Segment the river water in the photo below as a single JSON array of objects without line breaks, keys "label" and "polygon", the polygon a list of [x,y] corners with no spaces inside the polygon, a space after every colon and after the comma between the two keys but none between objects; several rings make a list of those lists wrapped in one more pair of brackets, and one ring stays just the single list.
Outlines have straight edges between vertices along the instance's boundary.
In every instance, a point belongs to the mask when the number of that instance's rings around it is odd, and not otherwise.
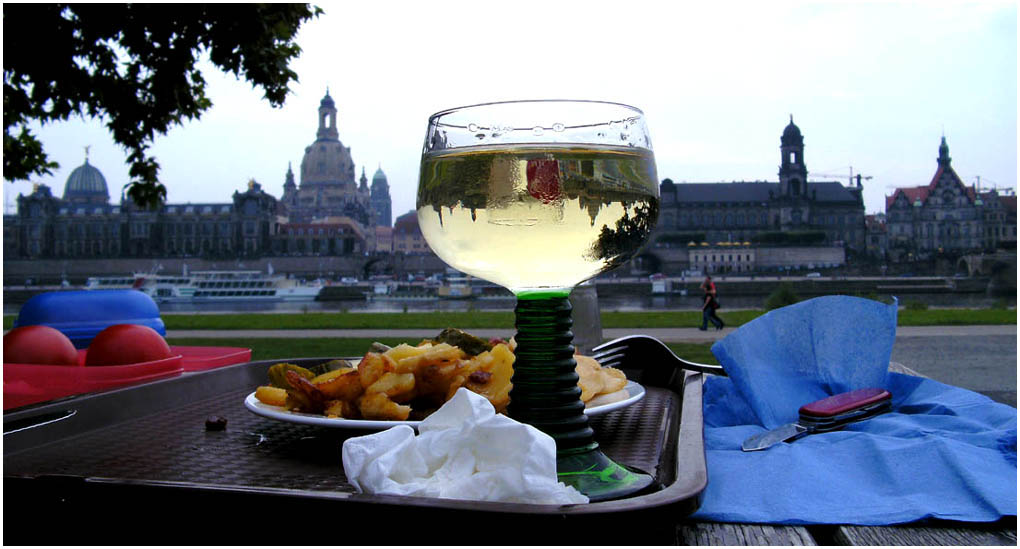
[{"label": "river water", "polygon": [[[159,308],[162,313],[200,313],[204,314],[233,313],[326,312],[374,312],[487,311],[512,311],[516,302],[510,298],[459,299],[389,299],[293,302],[229,302],[207,303],[160,303]],[[602,297],[598,300],[601,311],[700,310],[701,302],[699,295],[647,295],[641,296]],[[980,294],[910,294],[898,296],[902,305],[915,301],[924,303],[933,308],[987,308],[999,303],[1003,299]],[[720,295],[724,310],[763,309],[766,296],[732,296]],[[17,315],[20,309],[21,303],[4,303],[3,311],[5,315]],[[1012,307],[1017,304],[1014,296],[1007,300]]]},{"label": "river water", "polygon": [[[489,299],[431,299],[348,300],[317,302],[233,303],[159,304],[162,313],[282,312],[374,312],[487,311],[512,311],[516,302],[511,298]],[[651,296],[605,297],[599,299],[599,306],[602,311],[700,310],[701,303],[700,296],[655,295]],[[916,300],[934,308],[949,307],[976,308],[988,308],[1000,300],[980,294],[911,294],[898,297],[902,305]],[[719,296],[726,310],[764,309],[765,296]],[[1011,299],[1010,305],[1015,305],[1015,299]]]}]

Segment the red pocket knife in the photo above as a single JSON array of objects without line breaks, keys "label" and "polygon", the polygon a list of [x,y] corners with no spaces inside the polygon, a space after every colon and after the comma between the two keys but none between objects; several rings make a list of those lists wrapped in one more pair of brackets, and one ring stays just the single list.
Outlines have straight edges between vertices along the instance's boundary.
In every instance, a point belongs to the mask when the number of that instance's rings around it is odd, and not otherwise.
[{"label": "red pocket knife", "polygon": [[790,442],[808,434],[832,431],[843,428],[847,424],[864,420],[885,412],[891,408],[891,395],[887,390],[879,388],[866,388],[839,394],[804,405],[799,410],[799,420],[795,423],[791,423],[766,432],[752,436],[743,442],[742,451],[751,451],[762,450],[780,442]]}]

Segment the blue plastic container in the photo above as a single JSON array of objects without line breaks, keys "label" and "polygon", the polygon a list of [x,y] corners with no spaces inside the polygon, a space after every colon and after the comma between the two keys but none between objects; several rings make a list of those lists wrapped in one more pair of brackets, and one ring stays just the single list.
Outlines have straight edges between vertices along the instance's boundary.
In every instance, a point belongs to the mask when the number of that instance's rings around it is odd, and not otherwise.
[{"label": "blue plastic container", "polygon": [[66,335],[78,349],[85,349],[98,333],[109,326],[117,324],[136,324],[150,327],[165,337],[166,330],[157,305],[148,295],[136,290],[92,290],[49,292],[33,296],[23,305],[13,326],[44,325],[57,329]]}]

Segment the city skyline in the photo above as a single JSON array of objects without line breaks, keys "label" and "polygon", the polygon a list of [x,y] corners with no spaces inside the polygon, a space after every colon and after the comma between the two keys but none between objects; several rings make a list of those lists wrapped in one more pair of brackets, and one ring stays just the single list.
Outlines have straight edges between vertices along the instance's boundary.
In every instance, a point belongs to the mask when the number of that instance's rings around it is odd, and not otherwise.
[{"label": "city skyline", "polygon": [[[880,212],[895,188],[928,185],[935,170],[940,138],[946,136],[960,178],[970,186],[980,178],[983,188],[1016,189],[1016,5],[1008,2],[973,3],[728,3],[709,7],[683,3],[669,8],[639,1],[622,14],[608,3],[524,3],[496,21],[471,4],[451,2],[423,6],[390,2],[365,6],[325,5],[326,14],[302,28],[298,41],[305,52],[292,66],[301,78],[283,109],[274,109],[248,86],[210,68],[205,73],[214,107],[201,118],[157,138],[151,149],[159,161],[169,203],[224,202],[253,177],[273,196],[281,198],[288,164],[297,166],[316,129],[316,106],[328,88],[337,103],[340,140],[350,149],[359,176],[383,168],[392,189],[394,218],[414,208],[417,168],[428,115],[445,108],[493,100],[560,97],[620,101],[643,109],[648,118],[660,179],[691,182],[778,180],[779,136],[791,115],[804,134],[806,163],[811,179],[848,183],[851,168],[863,176],[866,213]],[[51,175],[4,186],[5,213],[19,192],[29,194],[33,182],[48,184],[58,197],[70,172],[82,163],[90,146],[89,162],[105,174],[114,203],[128,178],[124,155],[98,122],[70,121],[36,130],[51,157],[62,165]],[[542,17],[528,17],[528,8],[541,9]],[[396,3],[404,13],[392,18]]]}]

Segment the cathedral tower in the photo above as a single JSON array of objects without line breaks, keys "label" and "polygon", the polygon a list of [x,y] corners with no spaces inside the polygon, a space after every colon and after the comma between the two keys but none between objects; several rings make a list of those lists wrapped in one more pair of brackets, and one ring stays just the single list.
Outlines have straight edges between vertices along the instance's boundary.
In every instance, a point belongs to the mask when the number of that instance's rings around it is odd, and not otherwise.
[{"label": "cathedral tower", "polygon": [[336,126],[337,120],[337,110],[334,102],[327,89],[325,97],[321,100],[319,110],[319,125],[316,137],[320,140],[336,140],[340,137]]},{"label": "cathedral tower", "polygon": [[387,178],[380,166],[374,175],[372,180],[371,191],[371,206],[375,213],[376,225],[384,227],[391,227],[392,219],[392,203]]},{"label": "cathedral tower", "polygon": [[327,91],[318,108],[318,126],[315,141],[305,149],[305,153],[301,163],[300,178],[300,186],[303,190],[307,186],[325,186],[352,192],[356,191],[355,169],[350,149],[341,143],[336,123],[337,119],[337,110],[333,99]]}]

